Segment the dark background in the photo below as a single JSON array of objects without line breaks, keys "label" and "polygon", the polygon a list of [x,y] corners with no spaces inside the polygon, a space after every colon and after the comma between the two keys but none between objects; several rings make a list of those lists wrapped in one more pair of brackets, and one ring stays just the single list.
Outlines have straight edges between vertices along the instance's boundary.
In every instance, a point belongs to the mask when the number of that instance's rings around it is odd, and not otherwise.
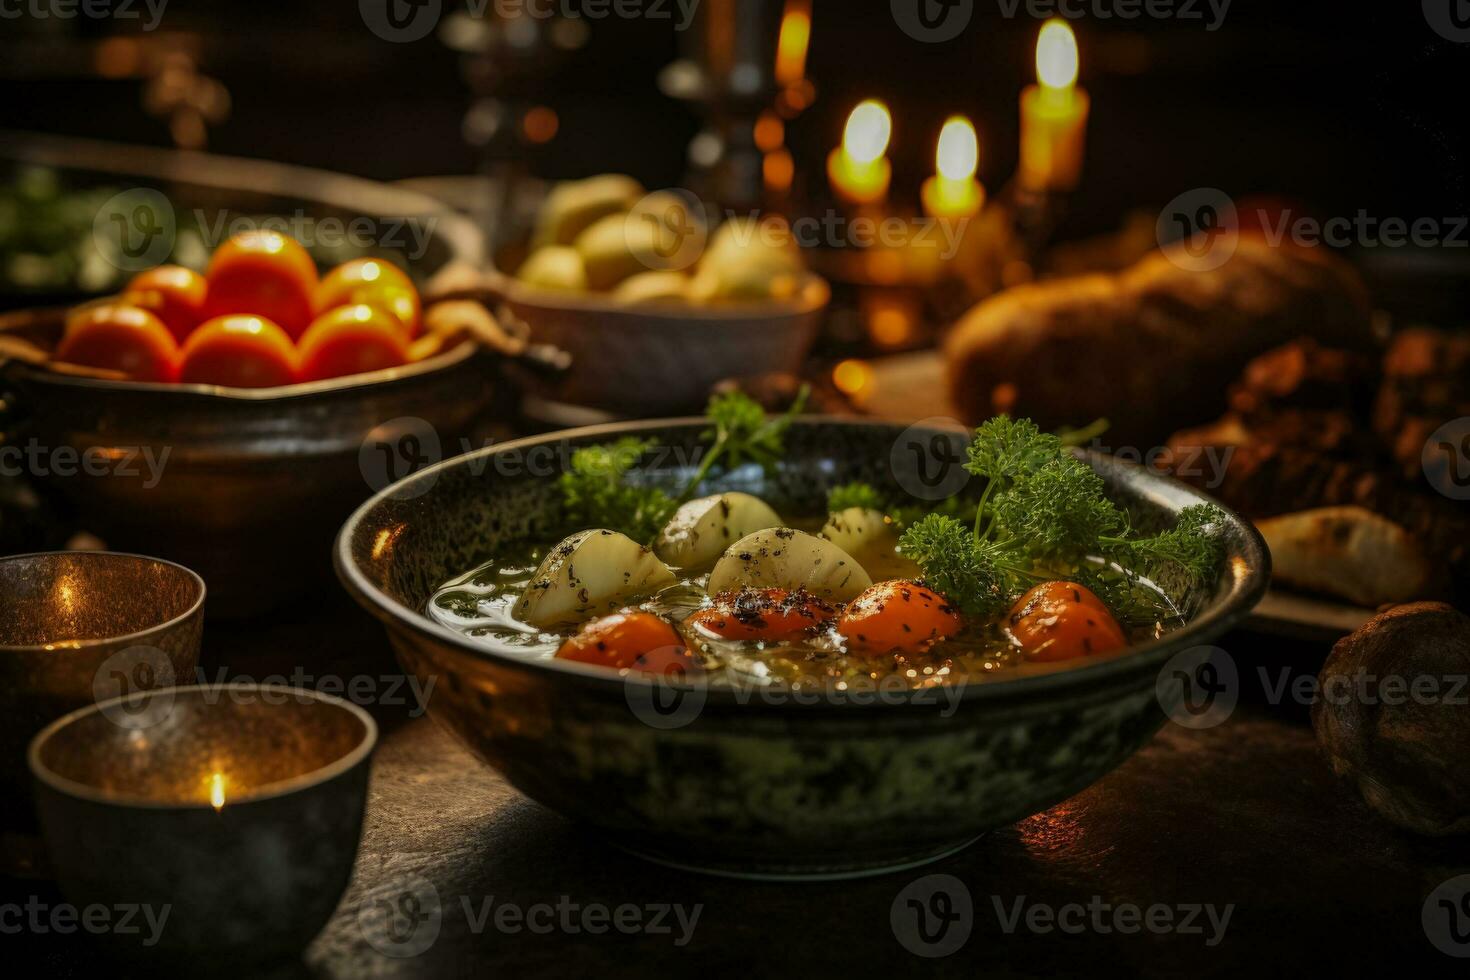
[{"label": "dark background", "polygon": [[[1070,230],[1108,229],[1131,207],[1157,206],[1185,189],[1214,185],[1235,196],[1279,193],[1318,216],[1443,217],[1466,213],[1465,83],[1470,76],[1470,44],[1452,43],[1432,31],[1418,1],[1337,3],[1234,0],[1219,30],[1207,32],[1204,20],[1101,20],[1089,13],[1074,21],[1082,50],[1082,83],[1093,97],[1087,169]],[[301,163],[383,179],[474,172],[479,162],[461,132],[472,98],[463,60],[434,35],[408,45],[384,42],[367,30],[353,0],[170,0],[157,33],[190,36],[202,72],[225,83],[233,101],[229,119],[209,131],[211,151]],[[788,128],[799,171],[815,179],[852,103],[866,96],[883,97],[895,110],[895,194],[912,196],[932,165],[933,139],[945,115],[960,111],[974,118],[982,134],[982,179],[997,188],[1014,169],[1018,91],[1033,78],[1032,53],[1038,23],[1022,7],[1013,19],[1002,17],[997,0],[977,0],[969,28],[951,43],[921,44],[897,30],[886,0],[816,0],[808,73],[819,89],[816,104]],[[533,173],[558,178],[620,169],[656,186],[678,183],[697,120],[688,108],[658,92],[655,75],[679,52],[680,40],[670,20],[590,20],[587,44],[530,82],[529,96],[557,110],[561,127],[550,144],[526,149]],[[83,41],[138,32],[139,21],[0,19],[0,126],[168,145],[167,124],[143,110],[139,79],[95,79]]]}]

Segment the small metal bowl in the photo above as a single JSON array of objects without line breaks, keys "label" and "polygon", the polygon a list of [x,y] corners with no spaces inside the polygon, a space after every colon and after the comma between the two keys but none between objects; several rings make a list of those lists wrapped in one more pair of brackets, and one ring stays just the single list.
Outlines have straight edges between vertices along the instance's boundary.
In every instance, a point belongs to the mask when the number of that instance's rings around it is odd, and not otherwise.
[{"label": "small metal bowl", "polygon": [[192,678],[199,655],[206,587],[199,575],[180,565],[144,556],[106,552],[48,552],[0,558],[0,793],[17,804],[9,808],[6,829],[33,830],[29,781],[24,762],[26,744],[47,722],[96,701],[155,687],[165,687]]},{"label": "small metal bowl", "polygon": [[[33,739],[28,754],[43,832],[60,889],[75,905],[138,906],[139,934],[107,936],[117,950],[156,960],[215,964],[227,969],[298,955],[330,918],[350,879],[363,824],[371,753],[377,740],[377,725],[361,707],[317,692],[280,686],[236,684],[213,687],[173,687],[101,703],[58,719]],[[161,928],[148,929],[149,912]]]}]

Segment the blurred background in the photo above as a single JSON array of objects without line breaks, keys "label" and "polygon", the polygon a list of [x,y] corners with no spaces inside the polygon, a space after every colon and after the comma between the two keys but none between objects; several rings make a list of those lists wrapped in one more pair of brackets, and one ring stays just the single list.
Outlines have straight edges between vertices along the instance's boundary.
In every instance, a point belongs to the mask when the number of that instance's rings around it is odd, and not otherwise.
[{"label": "blurred background", "polygon": [[[283,161],[384,180],[481,173],[512,156],[535,176],[559,179],[604,172],[628,172],[651,187],[681,184],[701,117],[697,106],[666,93],[659,74],[699,46],[697,24],[681,33],[679,6],[667,0],[664,17],[555,17],[519,27],[497,13],[519,5],[444,1],[437,26],[419,40],[393,44],[369,30],[358,2],[168,0],[157,19],[137,0],[128,18],[6,16],[0,23],[0,121],[6,129],[66,134]],[[1219,18],[1204,0],[1178,0],[1170,18],[1099,16],[1088,3],[1070,5],[1081,51],[1081,82],[1093,96],[1086,171],[1061,235],[1110,230],[1132,208],[1156,208],[1182,190],[1211,185],[1233,195],[1282,194],[1321,214],[1445,215],[1466,213],[1467,135],[1462,95],[1470,48],[1435,33],[1419,3],[1367,4],[1233,0]],[[814,83],[813,104],[785,125],[798,193],[817,190],[826,152],[839,141],[847,111],[862,98],[880,97],[893,109],[894,194],[913,196],[933,165],[933,138],[946,116],[961,112],[974,120],[981,139],[980,179],[997,190],[1016,168],[1019,89],[1032,80],[1037,13],[1054,13],[1052,4],[975,2],[968,27],[949,42],[923,43],[897,28],[889,0],[814,0],[805,75]],[[546,8],[577,13],[582,3],[548,1]],[[782,6],[745,0],[734,7]]]}]

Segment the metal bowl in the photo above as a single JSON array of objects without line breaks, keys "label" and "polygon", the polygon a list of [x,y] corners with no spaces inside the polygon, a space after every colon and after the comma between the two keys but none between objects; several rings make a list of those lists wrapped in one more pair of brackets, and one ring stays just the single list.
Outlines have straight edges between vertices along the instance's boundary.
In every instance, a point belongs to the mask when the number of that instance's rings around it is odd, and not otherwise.
[{"label": "metal bowl", "polygon": [[[161,555],[197,569],[211,585],[210,616],[241,617],[273,609],[331,581],[327,555],[333,529],[364,496],[420,465],[486,441],[492,408],[509,387],[497,368],[503,359],[464,345],[411,365],[368,374],[276,389],[242,390],[190,384],[161,385],[70,376],[11,361],[0,374],[0,424],[7,447],[38,448],[30,474],[71,504],[78,525],[101,536],[110,547]],[[275,163],[24,133],[4,133],[0,157],[60,169],[70,181],[166,191],[164,231],[194,212],[202,226],[228,228],[236,217],[299,215],[318,221],[377,220],[386,230],[413,221],[426,232],[421,255],[378,242],[374,253],[396,256],[420,282],[456,265],[477,266],[483,259],[483,235],[472,222],[423,195],[356,178]],[[0,326],[47,350],[60,335],[65,310],[14,313]],[[319,263],[351,256],[316,247]],[[127,253],[111,258],[133,269]]]},{"label": "metal bowl", "polygon": [[141,383],[72,377],[14,363],[3,373],[14,392],[10,400],[26,417],[8,433],[12,443],[40,448],[43,465],[31,474],[70,503],[78,523],[115,548],[155,553],[197,569],[211,585],[211,615],[234,617],[256,614],[306,596],[330,580],[328,553],[334,527],[364,497],[417,467],[486,440],[487,417],[498,390],[488,356],[466,344],[421,362],[369,374],[274,389],[232,389],[206,385]]},{"label": "metal bowl", "polygon": [[376,724],[364,710],[343,700],[303,689],[237,684],[216,687],[172,687],[108,701],[60,718],[34,738],[29,754],[44,836],[59,886],[75,906],[139,907],[137,934],[108,933],[108,940],[120,951],[190,965],[208,962],[227,970],[298,954],[329,920],[350,879],[361,833]]},{"label": "metal bowl", "polygon": [[[478,642],[435,623],[424,612],[436,587],[527,539],[554,539],[567,529],[550,467],[530,467],[529,461],[564,458],[575,447],[631,434],[664,449],[656,474],[673,482],[688,474],[707,423],[685,419],[587,428],[509,443],[420,472],[364,504],[344,525],[335,548],[339,575],[348,591],[384,625],[403,665],[425,679],[438,678],[429,712],[528,796],[598,829],[615,843],[668,863],[737,875],[814,876],[862,873],[908,865],[949,852],[987,831],[1043,810],[1084,788],[1127,758],[1163,723],[1177,689],[1160,684],[1161,671],[1181,652],[1196,650],[1243,618],[1265,589],[1270,563],[1259,533],[1232,514],[1223,529],[1226,552],[1213,590],[1175,590],[1190,621],[1165,637],[1075,666],[886,696],[794,698],[682,681],[672,684],[558,660],[534,660]],[[905,493],[928,473],[906,448],[924,446],[941,458],[961,458],[969,433],[868,421],[800,420],[789,430],[783,462],[770,476],[746,466],[715,481],[712,490],[737,489],[763,495],[783,513],[820,513],[830,486],[865,479],[892,494]],[[1179,482],[1106,456],[1086,457],[1140,530],[1171,526],[1180,509],[1209,499]]]},{"label": "metal bowl", "polygon": [[206,590],[203,580],[191,570],[176,564],[144,556],[103,552],[51,552],[0,558],[0,792],[8,801],[6,826],[21,831],[33,828],[29,781],[24,760],[26,743],[44,726],[59,716],[99,700],[191,679],[198,661]]}]

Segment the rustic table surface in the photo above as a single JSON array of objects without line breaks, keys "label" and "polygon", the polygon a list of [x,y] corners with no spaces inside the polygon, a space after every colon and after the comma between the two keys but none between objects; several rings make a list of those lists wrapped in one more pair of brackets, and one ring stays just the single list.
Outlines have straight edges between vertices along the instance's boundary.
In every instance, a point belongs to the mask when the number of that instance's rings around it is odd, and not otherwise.
[{"label": "rustic table surface", "polygon": [[[930,972],[959,976],[1180,975],[1353,975],[1405,968],[1463,975],[1465,963],[1435,949],[1422,922],[1426,899],[1440,883],[1470,870],[1470,844],[1410,838],[1376,819],[1329,774],[1300,707],[1265,704],[1283,669],[1269,640],[1236,633],[1221,642],[1242,664],[1244,699],[1225,724],[1199,732],[1169,724],[1133,759],[1080,795],[930,866],[865,879],[816,883],[746,882],[671,870],[629,856],[520,795],[411,706],[372,705],[383,724],[357,871],[333,921],[297,962],[275,971],[279,977],[416,977],[888,975]],[[264,629],[210,623],[205,636],[206,678],[303,674],[316,684],[369,676],[384,694],[396,669],[377,625],[331,597],[323,610],[282,617]],[[5,935],[5,945],[40,958],[50,976],[86,976],[119,970],[80,936]],[[6,881],[6,901],[48,892],[46,882]]]}]

